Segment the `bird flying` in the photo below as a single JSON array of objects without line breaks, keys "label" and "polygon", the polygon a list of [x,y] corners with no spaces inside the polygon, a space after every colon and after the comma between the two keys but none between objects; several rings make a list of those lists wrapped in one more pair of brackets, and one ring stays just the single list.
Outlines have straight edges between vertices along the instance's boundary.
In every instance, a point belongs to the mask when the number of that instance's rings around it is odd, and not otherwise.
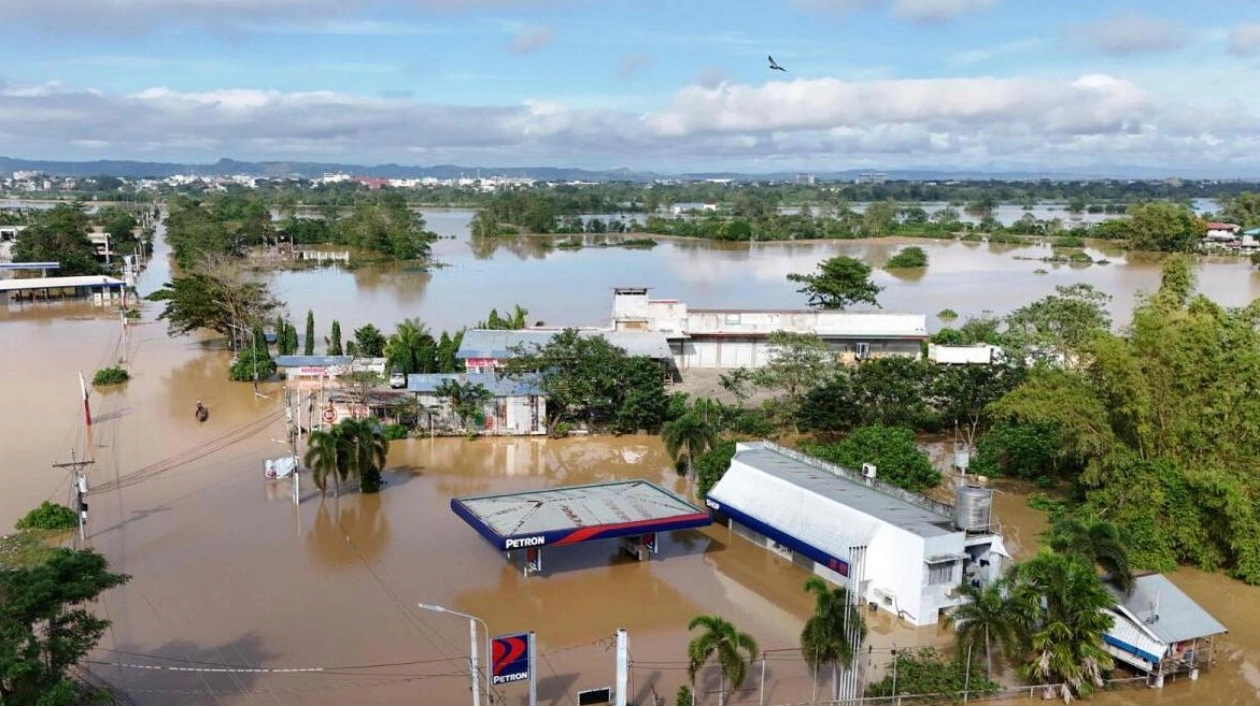
[{"label": "bird flying", "polygon": [[786,69],[776,63],[772,56],[768,56],[769,66],[770,70],[776,70],[786,72]]}]

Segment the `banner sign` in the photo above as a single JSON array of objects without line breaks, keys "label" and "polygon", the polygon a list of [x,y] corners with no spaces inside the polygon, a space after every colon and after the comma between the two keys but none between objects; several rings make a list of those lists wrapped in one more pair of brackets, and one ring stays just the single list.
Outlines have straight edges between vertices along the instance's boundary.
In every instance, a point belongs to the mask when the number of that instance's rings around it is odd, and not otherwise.
[{"label": "banner sign", "polygon": [[533,635],[529,633],[522,633],[493,638],[492,647],[492,685],[507,684],[530,679],[530,643]]}]

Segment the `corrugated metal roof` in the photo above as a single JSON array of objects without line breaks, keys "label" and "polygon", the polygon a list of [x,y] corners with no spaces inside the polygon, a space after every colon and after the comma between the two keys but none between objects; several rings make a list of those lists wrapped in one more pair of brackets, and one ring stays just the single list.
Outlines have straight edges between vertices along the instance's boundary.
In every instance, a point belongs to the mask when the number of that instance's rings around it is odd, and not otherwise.
[{"label": "corrugated metal roof", "polygon": [[49,288],[61,288],[99,286],[107,286],[121,288],[125,284],[122,280],[105,276],[67,276],[63,277],[52,277],[13,279],[0,280],[0,291],[12,291]]},{"label": "corrugated metal roof", "polygon": [[1167,644],[1215,635],[1228,632],[1224,626],[1162,574],[1151,574],[1137,577],[1134,592],[1127,596],[1108,585],[1119,604],[1159,639]]},{"label": "corrugated metal roof", "polygon": [[310,356],[296,355],[283,355],[274,357],[274,361],[277,366],[286,368],[293,367],[318,367],[351,365],[353,358],[349,356],[326,356],[314,355]]},{"label": "corrugated metal roof", "polygon": [[[552,338],[563,331],[559,329],[490,330],[474,329],[465,331],[456,357],[460,359],[478,358],[503,359],[511,357],[511,349],[516,346],[546,346]],[[658,332],[621,331],[584,329],[577,332],[581,336],[602,336],[613,345],[623,349],[631,356],[645,356],[660,360],[673,358],[666,337]]]},{"label": "corrugated metal roof", "polygon": [[511,378],[507,377],[498,377],[493,374],[408,374],[407,379],[407,391],[417,393],[434,394],[443,381],[452,380],[458,383],[469,382],[483,386],[499,397],[540,395],[544,393],[539,389],[536,378],[530,377]]},{"label": "corrugated metal roof", "polygon": [[[859,528],[847,530],[844,526],[853,524],[856,516],[843,509],[851,509],[871,519],[870,528],[879,520],[925,538],[959,533],[951,517],[840,476],[828,470],[822,462],[817,465],[807,463],[766,447],[764,443],[751,443],[741,446],[734,459],[738,461],[714,488],[711,495],[778,527],[780,522],[792,525],[822,541],[830,534],[863,535],[870,531]],[[809,542],[811,538],[797,535],[802,540]]]},{"label": "corrugated metal roof", "polygon": [[650,482],[636,480],[591,485],[549,489],[457,499],[483,523],[502,537],[541,534],[553,531],[669,519],[705,512]]},{"label": "corrugated metal roof", "polygon": [[[1149,664],[1159,663],[1166,650],[1166,645],[1151,636],[1126,615],[1109,610],[1102,611],[1113,618],[1113,625],[1104,633],[1104,642],[1128,653]],[[1153,666],[1137,664],[1141,668],[1149,670]]]}]

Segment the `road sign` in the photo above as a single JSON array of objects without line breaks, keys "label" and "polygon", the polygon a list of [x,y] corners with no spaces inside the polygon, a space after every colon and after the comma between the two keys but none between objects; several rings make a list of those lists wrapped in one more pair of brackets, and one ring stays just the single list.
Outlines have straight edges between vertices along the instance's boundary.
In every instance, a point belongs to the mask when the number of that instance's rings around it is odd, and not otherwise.
[{"label": "road sign", "polygon": [[328,423],[331,423],[335,421],[337,416],[335,409],[331,407],[324,409],[322,417],[324,421]]}]

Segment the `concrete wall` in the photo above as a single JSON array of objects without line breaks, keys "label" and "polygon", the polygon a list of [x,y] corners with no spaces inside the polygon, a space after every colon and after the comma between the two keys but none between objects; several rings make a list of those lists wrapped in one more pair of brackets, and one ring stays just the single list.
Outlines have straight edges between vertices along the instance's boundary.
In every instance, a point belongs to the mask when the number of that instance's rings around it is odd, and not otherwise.
[{"label": "concrete wall", "polygon": [[[764,337],[741,337],[735,336],[707,337],[703,335],[694,335],[689,339],[671,344],[675,354],[675,362],[680,370],[695,368],[733,368],[742,367],[757,368],[765,365],[773,358],[773,349]],[[864,340],[850,340],[824,339],[842,362],[850,363],[858,361],[858,343],[866,344],[868,358],[879,358],[889,356],[900,356],[918,358],[921,354],[921,347],[918,341],[893,340],[872,338]]]},{"label": "concrete wall", "polygon": [[[484,411],[488,425],[481,430],[486,434],[503,435],[537,435],[546,434],[546,396],[502,396],[487,404]],[[417,397],[419,403],[427,409],[436,410],[432,420],[438,429],[457,429],[460,424],[458,417],[452,412],[448,400],[431,393],[420,393]],[[428,417],[422,413],[420,427],[428,426]]]}]

